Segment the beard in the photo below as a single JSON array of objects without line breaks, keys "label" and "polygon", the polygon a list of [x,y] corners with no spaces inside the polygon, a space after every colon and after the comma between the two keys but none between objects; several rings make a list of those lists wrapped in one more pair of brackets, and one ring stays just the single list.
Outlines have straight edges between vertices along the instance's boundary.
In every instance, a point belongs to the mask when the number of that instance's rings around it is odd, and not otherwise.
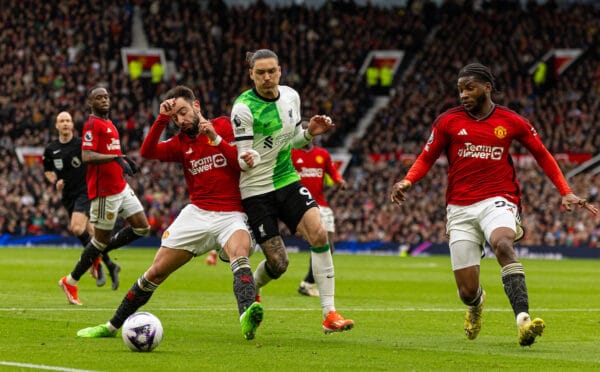
[{"label": "beard", "polygon": [[198,115],[194,113],[194,117],[192,120],[193,125],[190,127],[182,130],[184,133],[191,137],[196,137],[199,133],[199,123],[200,119]]},{"label": "beard", "polygon": [[474,115],[483,115],[483,111],[484,105],[486,101],[486,96],[483,94],[476,98],[473,106],[470,112]]}]

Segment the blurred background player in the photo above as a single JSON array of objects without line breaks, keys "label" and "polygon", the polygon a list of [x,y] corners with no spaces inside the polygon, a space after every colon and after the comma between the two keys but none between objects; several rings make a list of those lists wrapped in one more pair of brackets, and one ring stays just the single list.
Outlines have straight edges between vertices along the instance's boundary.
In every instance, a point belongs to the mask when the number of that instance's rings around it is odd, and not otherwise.
[{"label": "blurred background player", "polygon": [[281,76],[281,69],[277,55],[272,50],[262,49],[247,55],[250,79],[254,82],[254,88],[243,92],[235,101],[231,112],[240,165],[243,171],[240,176],[240,188],[243,206],[248,216],[252,231],[266,258],[257,267],[254,275],[258,295],[261,288],[272,280],[280,277],[287,269],[289,261],[278,223],[282,221],[290,230],[292,234],[298,231],[310,244],[313,271],[320,293],[321,306],[323,315],[322,328],[325,333],[344,331],[352,329],[355,322],[344,318],[336,311],[334,303],[334,266],[327,234],[322,224],[317,204],[303,185],[291,161],[291,148],[305,146],[315,136],[323,133],[334,127],[330,118],[321,114],[311,117],[306,130],[301,127],[300,96],[294,89],[279,84]]},{"label": "blurred background player", "polygon": [[[324,148],[314,145],[314,139],[300,149],[292,148],[292,161],[296,170],[301,178],[301,182],[308,190],[318,205],[323,225],[327,233],[331,251],[334,252],[334,241],[335,223],[334,214],[327,201],[324,194],[326,179],[327,175],[338,189],[345,190],[347,186],[346,182],[333,164],[330,153]],[[312,259],[309,259],[309,267],[308,272],[298,288],[298,292],[303,295],[318,297],[319,293],[314,277],[312,267]]]},{"label": "blurred background player", "polygon": [[495,87],[495,78],[488,67],[478,63],[465,65],[459,72],[457,84],[461,106],[449,109],[436,118],[430,136],[422,151],[401,182],[394,184],[391,194],[391,201],[401,205],[411,185],[423,178],[441,154],[446,154],[448,161],[448,184],[446,192],[447,212],[447,228],[452,266],[460,298],[467,307],[464,323],[465,335],[471,340],[476,338],[481,328],[481,318],[486,294],[479,282],[480,262],[485,242],[489,243],[501,267],[502,283],[515,315],[518,332],[518,341],[521,346],[530,346],[542,333],[546,325],[541,318],[530,319],[528,294],[523,267],[514,249],[514,241],[520,239],[523,231],[520,227],[521,188],[509,152],[512,142],[517,141],[530,151],[545,173],[562,195],[562,206],[569,212],[574,204],[597,215],[598,209],[573,193],[555,160],[546,148],[532,125],[522,116],[492,101],[491,94]]},{"label": "blurred background player", "polygon": [[[78,289],[77,284],[82,275],[91,267],[95,259],[103,253],[127,244],[150,233],[150,228],[141,203],[124,178],[125,173],[131,176],[138,170],[134,162],[123,155],[121,149],[119,132],[109,118],[111,103],[109,93],[105,88],[97,86],[90,90],[87,102],[91,110],[91,114],[83,129],[82,150],[82,160],[89,164],[86,177],[88,189],[88,196],[91,202],[90,221],[94,228],[94,235],[83,251],[79,260],[71,273],[60,279],[59,284],[71,304],[81,305],[78,295]],[[112,231],[119,216],[125,218],[129,224],[111,238]]]},{"label": "blurred background player", "polygon": [[[237,301],[243,336],[248,340],[252,340],[263,316],[262,304],[255,302],[255,287],[248,256],[253,252],[250,235],[241,203],[239,187],[239,168],[236,148],[229,144],[234,138],[229,118],[221,117],[210,122],[202,116],[199,102],[190,88],[177,86],[166,93],[165,99],[160,106],[160,112],[141,147],[141,153],[144,158],[182,164],[191,203],[186,206],[163,234],[161,245],[150,268],[136,281],[109,322],[101,325],[80,330],[78,337],[113,337],[126,319],[139,308],[148,302],[153,293],[168,276],[193,258],[208,252],[216,245],[227,254],[234,279],[233,290]],[[180,129],[180,133],[168,140],[159,143],[159,139],[171,118]]]},{"label": "blurred background player", "polygon": [[213,266],[217,264],[217,251],[215,250],[211,250],[208,254],[205,260],[206,265]]},{"label": "blurred background player", "polygon": [[[45,149],[43,157],[44,175],[47,180],[54,185],[57,191],[61,192],[61,201],[68,213],[70,220],[68,227],[70,232],[74,234],[81,242],[84,247],[88,244],[93,234],[93,228],[89,221],[90,202],[88,198],[87,185],[85,181],[87,165],[81,159],[81,138],[74,135],[74,123],[70,113],[63,111],[57,115],[55,125],[59,135],[58,139],[50,143]],[[110,259],[108,253],[104,253],[101,257],[97,258],[90,270],[96,281],[97,286],[103,286],[107,280],[100,262],[104,261],[110,274],[113,290],[119,286],[119,276],[120,267]]]}]

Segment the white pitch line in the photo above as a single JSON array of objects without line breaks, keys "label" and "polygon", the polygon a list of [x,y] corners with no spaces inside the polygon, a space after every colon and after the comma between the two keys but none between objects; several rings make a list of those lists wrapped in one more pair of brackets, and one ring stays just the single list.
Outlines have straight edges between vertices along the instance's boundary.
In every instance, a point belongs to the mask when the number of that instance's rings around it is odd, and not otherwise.
[{"label": "white pitch line", "polygon": [[68,368],[62,367],[50,366],[38,364],[23,363],[4,361],[0,361],[0,365],[15,367],[21,368],[25,368],[41,370],[61,371],[68,372],[95,372],[92,370],[87,370]]},{"label": "white pitch line", "polygon": [[[465,308],[437,308],[415,307],[396,307],[374,308],[359,308],[343,307],[344,311],[365,312],[462,312]],[[80,312],[96,312],[115,311],[117,308],[93,308],[72,307],[68,308],[0,308],[0,312],[17,312],[38,311],[42,312],[51,311]],[[191,311],[209,312],[222,311],[234,311],[235,309],[231,307],[202,307],[198,308],[183,307],[179,308],[151,308],[152,311],[172,312]],[[600,308],[535,308],[531,311],[538,312],[600,312]],[[273,312],[281,311],[282,312],[302,312],[315,311],[315,309],[283,307],[284,308],[268,308],[267,306],[266,311]],[[486,308],[485,312],[512,312],[511,308]]]}]

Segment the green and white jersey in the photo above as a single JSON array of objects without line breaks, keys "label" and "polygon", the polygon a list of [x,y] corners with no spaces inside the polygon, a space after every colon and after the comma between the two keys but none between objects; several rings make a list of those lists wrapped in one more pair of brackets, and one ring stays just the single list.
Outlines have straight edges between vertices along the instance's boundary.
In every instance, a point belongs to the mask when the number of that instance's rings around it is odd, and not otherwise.
[{"label": "green and white jersey", "polygon": [[279,97],[273,100],[269,100],[259,96],[253,89],[243,92],[235,101],[231,113],[231,119],[239,154],[250,149],[257,151],[260,156],[260,161],[252,168],[240,174],[240,187],[242,199],[267,193],[278,189],[300,180],[291,159],[292,140],[297,133],[302,132],[299,94],[293,89],[287,86],[279,86]]}]

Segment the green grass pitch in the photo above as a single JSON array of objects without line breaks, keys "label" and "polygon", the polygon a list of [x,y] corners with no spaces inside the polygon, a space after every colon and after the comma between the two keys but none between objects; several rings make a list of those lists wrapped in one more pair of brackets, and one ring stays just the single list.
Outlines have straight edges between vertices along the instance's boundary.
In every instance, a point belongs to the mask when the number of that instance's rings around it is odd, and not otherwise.
[{"label": "green grass pitch", "polygon": [[[125,346],[120,337],[105,339],[82,339],[75,336],[78,329],[107,322],[131,285],[150,265],[156,249],[127,248],[111,252],[112,258],[121,265],[121,287],[116,291],[110,290],[110,281],[99,289],[88,273],[80,280],[80,297],[84,306],[70,306],[57,284],[60,277],[70,272],[80,253],[78,248],[0,248],[0,370],[121,371],[462,371],[470,370],[575,371],[600,370],[600,305],[599,286],[600,260],[523,260],[529,288],[531,315],[545,319],[547,329],[531,348],[518,346],[515,319],[502,287],[499,266],[494,259],[483,259],[481,281],[488,294],[481,333],[476,340],[468,341],[463,333],[464,307],[458,299],[448,257],[407,257],[333,254],[336,270],[336,306],[344,316],[355,320],[356,327],[348,332],[326,335],[322,331],[319,299],[297,295],[296,289],[308,265],[308,253],[291,253],[288,273],[263,289],[264,319],[253,341],[242,338],[232,287],[232,278],[228,265],[206,266],[203,257],[196,258],[170,277],[140,311],[149,311],[161,319],[164,329],[163,341],[152,353],[133,353]],[[259,251],[251,259],[254,268],[263,257]]]}]

